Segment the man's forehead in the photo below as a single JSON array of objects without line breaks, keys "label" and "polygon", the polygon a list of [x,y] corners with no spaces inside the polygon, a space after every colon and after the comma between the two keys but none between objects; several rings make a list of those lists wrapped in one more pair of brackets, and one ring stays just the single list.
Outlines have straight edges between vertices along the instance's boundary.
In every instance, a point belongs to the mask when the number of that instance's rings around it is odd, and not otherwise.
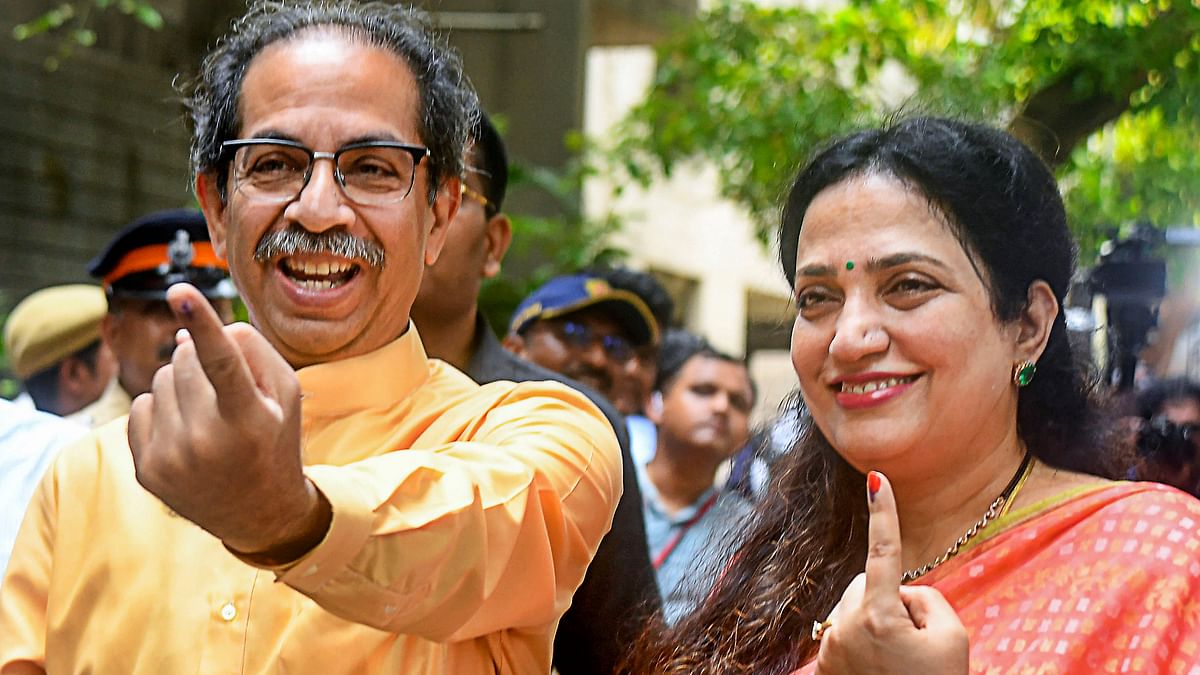
[{"label": "man's forehead", "polygon": [[749,373],[745,364],[741,361],[733,360],[707,352],[699,352],[687,358],[679,372],[688,371],[697,374],[704,373],[706,377],[713,377],[717,373],[735,375],[749,380]]},{"label": "man's forehead", "polygon": [[[242,132],[258,133],[257,129],[249,128],[283,109],[308,109],[332,120],[374,104],[375,108],[388,110],[391,124],[406,128],[419,125],[421,97],[417,80],[408,61],[398,53],[339,27],[320,26],[303,30],[292,36],[268,45],[250,60],[238,99],[238,117]],[[370,82],[370,87],[362,87],[364,80]]]},{"label": "man's forehead", "polygon": [[131,313],[135,315],[155,316],[164,315],[174,315],[168,303],[165,299],[131,298],[133,297],[110,296],[109,302],[119,311]]}]

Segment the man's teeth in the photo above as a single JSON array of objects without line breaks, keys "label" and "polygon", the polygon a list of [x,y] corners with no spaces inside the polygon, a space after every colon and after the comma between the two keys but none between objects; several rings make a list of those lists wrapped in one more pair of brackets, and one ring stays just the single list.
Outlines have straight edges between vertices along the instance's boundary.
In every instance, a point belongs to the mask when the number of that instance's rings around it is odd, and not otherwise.
[{"label": "man's teeth", "polygon": [[334,261],[316,262],[299,260],[288,258],[282,261],[282,269],[292,280],[296,285],[309,290],[323,290],[337,287],[347,282],[354,274],[356,270],[354,263]]},{"label": "man's teeth", "polygon": [[913,381],[915,377],[898,377],[881,380],[859,383],[851,383],[843,382],[841,390],[843,393],[860,394],[864,394],[873,392],[882,389],[895,386]]},{"label": "man's teeth", "polygon": [[336,285],[341,285],[328,280],[297,280],[297,285],[307,289],[313,290],[328,289],[332,288]]},{"label": "man's teeth", "polygon": [[338,274],[346,272],[350,270],[352,266],[347,263],[336,262],[330,263],[325,262],[317,263],[306,261],[302,263],[292,260],[287,260],[286,265],[290,271],[311,276],[324,276],[332,274]]}]

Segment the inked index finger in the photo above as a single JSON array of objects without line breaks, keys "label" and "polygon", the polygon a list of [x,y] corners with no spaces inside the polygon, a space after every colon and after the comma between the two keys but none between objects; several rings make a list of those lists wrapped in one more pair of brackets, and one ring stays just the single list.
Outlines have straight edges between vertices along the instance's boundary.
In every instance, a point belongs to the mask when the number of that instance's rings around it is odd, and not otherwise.
[{"label": "inked index finger", "polygon": [[198,289],[188,283],[176,283],[167,290],[167,301],[178,319],[189,333],[202,369],[216,392],[219,405],[240,405],[256,392],[254,380],[240,349],[225,332],[224,325],[214,309]]},{"label": "inked index finger", "polygon": [[903,574],[899,522],[894,496],[889,481],[880,472],[872,471],[868,473],[869,524],[868,533],[868,549],[865,567],[866,576],[864,598],[865,604],[881,607],[901,604],[899,589]]}]

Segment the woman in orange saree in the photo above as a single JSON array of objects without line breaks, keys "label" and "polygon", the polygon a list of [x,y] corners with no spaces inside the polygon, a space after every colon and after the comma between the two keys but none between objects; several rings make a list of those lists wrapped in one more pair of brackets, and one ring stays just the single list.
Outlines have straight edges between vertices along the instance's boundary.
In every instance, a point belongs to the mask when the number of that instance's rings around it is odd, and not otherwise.
[{"label": "woman in orange saree", "polygon": [[1009,514],[996,521],[992,532],[982,531],[976,544],[916,582],[936,588],[951,603],[967,630],[974,673],[1105,673],[1109,672],[1162,673],[1200,673],[1200,503],[1190,496],[1155,483],[1117,483],[1077,490]]},{"label": "woman in orange saree", "polygon": [[1200,501],[1163,486],[1110,482],[1125,469],[1107,434],[1110,419],[1073,352],[1061,308],[1074,271],[1074,248],[1053,174],[1029,149],[1004,132],[955,120],[915,118],[837,140],[814,156],[792,184],[780,230],[780,259],[798,306],[790,350],[808,418],[731,562],[704,603],[669,630],[649,631],[630,663],[635,673],[832,673],[964,673],[989,673],[1161,672],[1199,674]]}]

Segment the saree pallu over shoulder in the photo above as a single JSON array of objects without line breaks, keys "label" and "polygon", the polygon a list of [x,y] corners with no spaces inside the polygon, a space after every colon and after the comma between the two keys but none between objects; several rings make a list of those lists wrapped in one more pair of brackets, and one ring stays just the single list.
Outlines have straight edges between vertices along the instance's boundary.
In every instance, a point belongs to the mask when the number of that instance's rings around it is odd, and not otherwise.
[{"label": "saree pallu over shoulder", "polygon": [[1200,501],[1172,488],[1150,483],[1114,483],[1072,494],[1012,514],[998,522],[986,539],[914,583],[936,587],[956,609],[969,634],[972,673],[1151,673],[1200,675]]}]

